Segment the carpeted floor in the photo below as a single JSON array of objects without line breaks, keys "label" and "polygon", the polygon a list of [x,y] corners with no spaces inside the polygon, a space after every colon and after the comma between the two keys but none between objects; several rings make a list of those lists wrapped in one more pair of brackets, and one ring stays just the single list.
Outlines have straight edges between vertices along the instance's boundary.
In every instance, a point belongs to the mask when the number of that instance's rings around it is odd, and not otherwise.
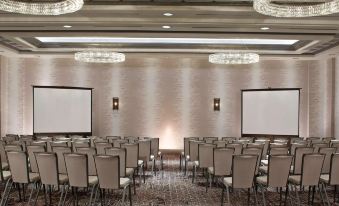
[{"label": "carpeted floor", "polygon": [[[153,176],[153,172],[147,171],[146,184],[142,183],[141,186],[137,186],[137,194],[132,196],[133,201],[133,205],[148,206],[152,206],[171,205],[175,206],[194,205],[200,206],[215,205],[220,205],[221,193],[221,187],[215,185],[206,192],[205,189],[205,184],[206,180],[200,171],[196,182],[192,185],[191,172],[189,172],[185,177],[184,173],[179,170],[179,156],[169,155],[164,157],[164,171],[157,172],[157,176]],[[231,200],[232,206],[242,206],[247,205],[247,192],[234,190],[231,194]],[[108,203],[107,205],[122,205],[122,191],[116,191],[112,194],[108,194],[106,198]],[[267,205],[273,206],[275,205],[279,205],[279,194],[273,191],[271,191],[266,194]],[[18,202],[18,192],[12,192],[7,205],[26,205],[28,202]],[[79,197],[79,205],[87,205],[90,193],[80,192]],[[59,196],[58,192],[56,192],[52,195],[53,205],[57,205]],[[38,199],[37,205],[44,205],[44,196],[41,194]],[[307,203],[307,196],[308,192],[303,192],[301,196],[303,202]],[[319,194],[316,194],[315,203],[314,205],[322,205],[320,202]],[[65,205],[72,205],[72,199],[69,194]],[[258,196],[259,204],[262,204],[262,197],[260,193]],[[253,194],[250,205],[255,205]],[[99,200],[95,205],[100,205]],[[126,205],[128,205],[128,201],[126,199]],[[226,202],[226,193],[225,195],[225,200]],[[293,202],[297,202],[294,199]],[[228,205],[225,202],[224,205]],[[288,200],[288,205],[290,205]]]}]

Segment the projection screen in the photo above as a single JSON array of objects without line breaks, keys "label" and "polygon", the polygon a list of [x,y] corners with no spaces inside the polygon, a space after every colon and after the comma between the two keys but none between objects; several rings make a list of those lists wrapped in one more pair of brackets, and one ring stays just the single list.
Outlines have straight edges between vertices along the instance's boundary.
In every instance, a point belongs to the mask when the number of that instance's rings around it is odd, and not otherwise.
[{"label": "projection screen", "polygon": [[60,87],[55,87],[33,86],[33,129],[34,133],[61,133],[65,134],[66,133],[70,134],[75,133],[83,134],[92,133],[92,88]]},{"label": "projection screen", "polygon": [[272,135],[299,136],[299,111],[300,89],[266,89],[262,90],[242,90],[242,136]]}]

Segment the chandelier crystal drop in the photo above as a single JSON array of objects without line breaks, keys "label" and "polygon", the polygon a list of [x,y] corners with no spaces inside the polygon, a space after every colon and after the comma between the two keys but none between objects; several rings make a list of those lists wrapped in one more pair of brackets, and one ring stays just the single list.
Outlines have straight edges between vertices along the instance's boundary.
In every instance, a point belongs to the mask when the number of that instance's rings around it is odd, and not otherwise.
[{"label": "chandelier crystal drop", "polygon": [[1,0],[0,5],[0,10],[16,13],[34,15],[59,15],[76,12],[77,11],[81,9],[85,1],[81,0],[64,0],[60,2],[50,3],[38,3],[22,2],[14,0]]},{"label": "chandelier crystal drop", "polygon": [[209,57],[209,61],[210,63],[219,64],[250,64],[259,62],[259,55],[255,53],[235,52],[230,52],[226,53],[220,53],[210,54]]},{"label": "chandelier crystal drop", "polygon": [[79,52],[75,53],[75,60],[83,62],[92,63],[115,63],[124,62],[125,60],[125,54],[121,53],[114,52],[110,51],[81,51],[83,52]]},{"label": "chandelier crystal drop", "polygon": [[253,6],[256,11],[262,14],[277,17],[305,17],[320,16],[327,15],[339,12],[339,0],[330,0],[326,2],[314,4],[315,5],[300,5],[300,0],[297,0],[294,2],[299,3],[298,5],[287,5],[279,4],[272,2],[275,0],[254,0]]}]

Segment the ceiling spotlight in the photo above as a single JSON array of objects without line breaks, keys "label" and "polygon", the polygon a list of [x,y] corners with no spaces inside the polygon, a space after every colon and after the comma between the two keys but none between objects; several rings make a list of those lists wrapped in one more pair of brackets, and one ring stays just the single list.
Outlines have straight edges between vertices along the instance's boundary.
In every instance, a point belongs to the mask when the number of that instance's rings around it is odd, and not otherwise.
[{"label": "ceiling spotlight", "polygon": [[163,15],[169,17],[174,15],[171,13],[164,13]]},{"label": "ceiling spotlight", "polygon": [[65,25],[62,27],[67,28],[72,28],[72,26],[70,25]]},{"label": "ceiling spotlight", "polygon": [[262,27],[259,29],[264,30],[269,30],[271,28],[267,27]]},{"label": "ceiling spotlight", "polygon": [[166,25],[161,27],[164,29],[170,29],[172,27],[170,26]]}]

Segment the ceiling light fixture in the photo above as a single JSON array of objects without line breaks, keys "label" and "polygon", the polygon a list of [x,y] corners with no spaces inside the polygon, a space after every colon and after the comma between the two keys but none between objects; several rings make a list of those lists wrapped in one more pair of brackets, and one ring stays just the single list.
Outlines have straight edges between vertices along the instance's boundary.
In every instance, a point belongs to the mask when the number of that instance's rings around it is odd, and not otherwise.
[{"label": "ceiling light fixture", "polygon": [[59,15],[63,14],[72,13],[81,9],[84,3],[83,0],[64,0],[60,2],[54,3],[34,3],[24,2],[12,0],[1,0],[0,9],[1,10],[9,12],[24,14],[37,15]]},{"label": "ceiling light fixture", "polygon": [[255,53],[239,52],[235,52],[231,51],[233,52],[224,53],[220,53],[210,54],[209,57],[209,62],[215,64],[250,64],[259,62],[259,55]]},{"label": "ceiling light fixture", "polygon": [[172,26],[165,25],[161,27],[164,29],[170,29],[171,27]]},{"label": "ceiling light fixture", "polygon": [[271,28],[267,27],[262,27],[259,29],[264,30],[269,30]]},{"label": "ceiling light fixture", "polygon": [[67,28],[72,28],[72,26],[70,25],[65,25],[62,27]]},{"label": "ceiling light fixture", "polygon": [[167,13],[169,12],[165,13],[162,15],[169,17],[174,15],[171,13]]},{"label": "ceiling light fixture", "polygon": [[74,58],[78,61],[90,63],[115,63],[124,62],[125,60],[125,54],[121,53],[114,52],[110,51],[102,50],[95,50],[91,51],[88,51],[76,52]]},{"label": "ceiling light fixture", "polygon": [[320,16],[327,15],[339,12],[339,0],[329,0],[329,1],[313,5],[287,5],[275,3],[274,4],[273,0],[254,0],[253,6],[256,11],[262,14],[277,17],[305,17]]}]

